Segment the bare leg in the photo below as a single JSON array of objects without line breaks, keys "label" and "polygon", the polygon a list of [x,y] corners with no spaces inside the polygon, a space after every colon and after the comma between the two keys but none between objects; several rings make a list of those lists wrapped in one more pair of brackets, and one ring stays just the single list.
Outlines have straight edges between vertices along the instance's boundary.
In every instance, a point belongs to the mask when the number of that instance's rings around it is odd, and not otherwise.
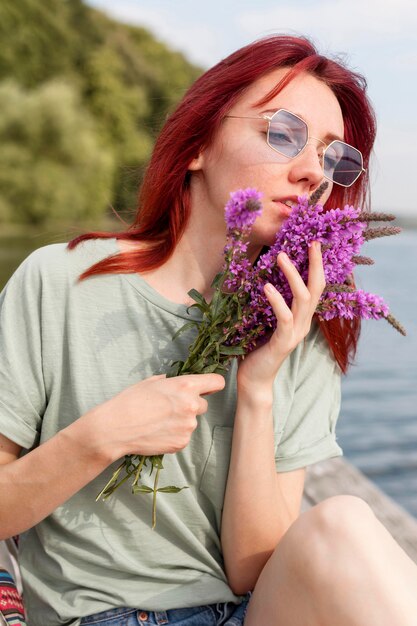
[{"label": "bare leg", "polygon": [[368,505],[358,497],[345,495],[329,498],[301,515],[287,531],[261,573],[249,604],[244,626],[336,626],[417,626],[417,567],[377,519]]}]

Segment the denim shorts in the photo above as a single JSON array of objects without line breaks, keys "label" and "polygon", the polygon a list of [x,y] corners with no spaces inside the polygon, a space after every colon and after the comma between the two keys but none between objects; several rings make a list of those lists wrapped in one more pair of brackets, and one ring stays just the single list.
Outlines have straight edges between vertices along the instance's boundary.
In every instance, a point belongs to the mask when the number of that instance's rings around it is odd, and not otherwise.
[{"label": "denim shorts", "polygon": [[161,626],[165,625],[186,626],[243,626],[244,619],[251,594],[249,592],[243,602],[238,605],[231,602],[211,604],[197,607],[174,609],[163,611],[149,611],[131,608],[116,608],[85,617],[81,619],[80,626]]}]

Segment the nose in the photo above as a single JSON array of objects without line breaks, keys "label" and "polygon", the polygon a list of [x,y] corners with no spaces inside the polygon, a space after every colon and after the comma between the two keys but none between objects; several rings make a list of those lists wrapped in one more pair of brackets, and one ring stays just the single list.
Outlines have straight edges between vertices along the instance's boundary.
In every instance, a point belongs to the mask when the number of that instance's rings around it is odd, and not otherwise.
[{"label": "nose", "polygon": [[308,142],[300,154],[293,158],[290,164],[290,169],[289,176],[292,182],[300,184],[303,183],[306,190],[314,189],[324,178],[322,163],[322,158],[318,153],[318,148],[312,140],[311,136]]}]

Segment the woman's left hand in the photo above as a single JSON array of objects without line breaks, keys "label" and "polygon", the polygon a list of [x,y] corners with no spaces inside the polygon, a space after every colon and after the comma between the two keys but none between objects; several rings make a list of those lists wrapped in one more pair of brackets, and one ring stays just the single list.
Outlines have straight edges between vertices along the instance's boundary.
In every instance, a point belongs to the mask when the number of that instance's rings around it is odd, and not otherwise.
[{"label": "woman's left hand", "polygon": [[278,253],[277,262],[287,279],[293,294],[291,310],[287,305],[281,294],[270,284],[265,285],[264,290],[277,319],[277,327],[266,344],[256,349],[239,361],[237,380],[238,391],[245,391],[258,394],[263,391],[272,391],[272,384],[279,369],[285,359],[308,333],[310,329],[313,316],[326,283],[322,260],[320,242],[314,242],[309,249],[309,269],[307,285],[305,284],[298,271],[285,253]]}]

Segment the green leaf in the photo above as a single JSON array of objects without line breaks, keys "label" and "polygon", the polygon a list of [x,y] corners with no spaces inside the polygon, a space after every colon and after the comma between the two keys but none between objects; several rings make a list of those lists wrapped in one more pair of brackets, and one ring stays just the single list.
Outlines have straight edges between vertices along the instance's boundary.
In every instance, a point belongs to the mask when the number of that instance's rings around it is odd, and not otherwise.
[{"label": "green leaf", "polygon": [[171,364],[170,368],[166,374],[167,378],[175,377],[178,376],[184,363],[183,361],[176,361]]},{"label": "green leaf", "polygon": [[154,490],[151,488],[145,485],[136,485],[132,487],[132,491],[134,494],[139,493],[153,493]]},{"label": "green leaf", "polygon": [[244,355],[245,351],[242,347],[238,346],[222,346],[220,349],[220,354],[227,355],[236,355],[234,356],[240,355]]},{"label": "green leaf", "polygon": [[152,465],[153,468],[163,469],[163,462],[162,464],[163,455],[153,455],[155,456],[151,456],[150,458]]},{"label": "green leaf", "polygon": [[188,486],[181,487],[169,486],[165,486],[167,487],[162,487],[157,489],[158,492],[167,493],[177,493],[184,489],[189,488]]},{"label": "green leaf", "polygon": [[197,308],[199,310],[204,314],[207,314],[208,310],[208,305],[205,306],[201,304],[196,303],[196,304],[191,305],[188,307],[187,308],[187,313],[189,313],[189,310],[193,308]]},{"label": "green leaf", "polygon": [[190,289],[192,290],[188,291],[188,295],[199,304],[205,307],[206,308],[208,308],[208,304],[204,297],[195,289]]},{"label": "green leaf", "polygon": [[212,319],[216,319],[217,316],[221,305],[221,294],[217,289],[214,293],[213,297],[210,304],[211,309],[210,313]]},{"label": "green leaf", "polygon": [[173,335],[172,340],[173,341],[183,332],[194,326],[199,326],[198,322],[194,321],[190,321],[186,323]]},{"label": "green leaf", "polygon": [[216,371],[219,366],[218,362],[214,363],[204,367],[201,373],[212,373],[216,372]]},{"label": "green leaf", "polygon": [[190,371],[192,373],[201,373],[205,365],[206,358],[204,357],[205,356],[201,357],[191,366]]},{"label": "green leaf", "polygon": [[215,289],[220,286],[221,286],[224,280],[224,274],[222,273],[218,273],[214,278],[211,285],[211,288]]}]

